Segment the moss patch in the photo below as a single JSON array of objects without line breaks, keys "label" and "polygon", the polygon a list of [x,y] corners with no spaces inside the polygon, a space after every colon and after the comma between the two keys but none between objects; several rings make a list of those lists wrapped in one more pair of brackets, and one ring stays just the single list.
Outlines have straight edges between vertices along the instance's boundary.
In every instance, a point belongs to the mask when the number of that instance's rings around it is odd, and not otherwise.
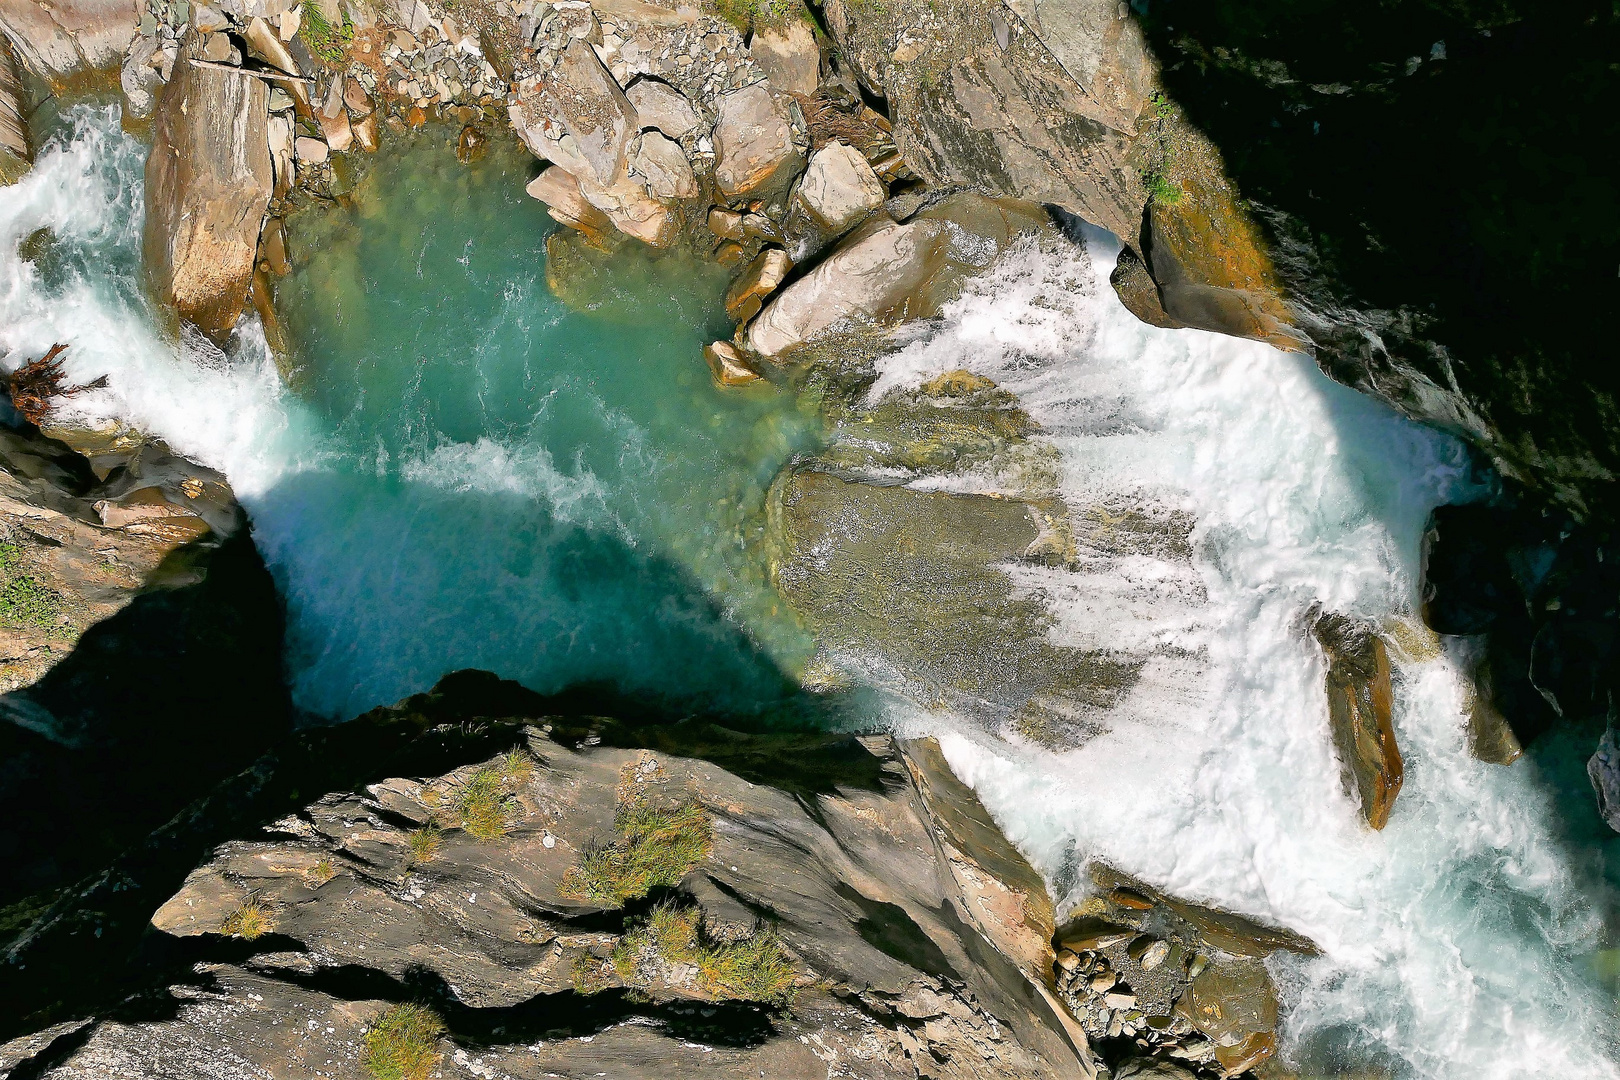
[{"label": "moss patch", "polygon": [[59,592],[40,582],[25,571],[22,546],[9,544],[0,544],[0,620],[15,625],[49,628],[61,625],[64,618],[64,598]]},{"label": "moss patch", "polygon": [[362,1063],[367,1073],[376,1080],[426,1080],[442,1058],[437,1049],[438,1038],[444,1031],[444,1024],[435,1012],[421,1005],[403,1004],[389,1007],[365,1034]]},{"label": "moss patch", "polygon": [[713,844],[710,820],[697,803],[688,801],[672,807],[659,806],[638,795],[621,800],[615,819],[616,840],[586,852],[578,865],[567,871],[560,889],[564,896],[615,908],[648,894],[652,889],[673,886],[707,857]]},{"label": "moss patch", "polygon": [[354,26],[345,13],[341,26],[333,26],[314,4],[306,4],[303,8],[298,34],[310,51],[322,60],[335,65],[343,63],[354,40]]}]

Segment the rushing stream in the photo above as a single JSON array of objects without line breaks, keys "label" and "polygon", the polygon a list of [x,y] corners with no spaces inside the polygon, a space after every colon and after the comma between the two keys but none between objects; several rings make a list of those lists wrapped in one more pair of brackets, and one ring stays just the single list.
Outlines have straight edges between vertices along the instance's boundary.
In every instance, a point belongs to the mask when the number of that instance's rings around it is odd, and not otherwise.
[{"label": "rushing stream", "polygon": [[[1068,256],[1019,252],[886,361],[877,391],[964,366],[1016,393],[1062,454],[1065,498],[1074,509],[1132,498],[1174,508],[1196,521],[1192,564],[1129,556],[1093,559],[1076,569],[1014,568],[1019,585],[1050,599],[1059,640],[1085,648],[1128,645],[1170,658],[1142,678],[1105,735],[1064,754],[987,740],[941,716],[893,705],[892,723],[941,733],[951,761],[1062,893],[1093,856],[1180,893],[1268,919],[1313,936],[1325,955],[1277,968],[1289,1002],[1286,1054],[1327,1075],[1340,1063],[1368,1063],[1419,1078],[1620,1077],[1605,918],[1614,906],[1615,839],[1560,824],[1581,783],[1574,742],[1550,739],[1509,769],[1474,762],[1464,747],[1460,641],[1433,641],[1415,620],[1419,539],[1432,506],[1485,494],[1462,446],[1324,378],[1306,358],[1200,332],[1154,330],[1128,316],[1106,285],[1111,250],[1098,238]],[[688,263],[639,263],[606,281],[600,307],[573,311],[546,289],[543,213],[520,193],[528,165],[501,149],[469,171],[439,145],[377,163],[345,212],[294,225],[301,268],[280,290],[299,369],[290,392],[253,331],[225,354],[191,341],[178,350],[155,330],[137,281],[143,150],[107,112],[81,108],[29,177],[0,196],[0,348],[28,356],[66,340],[75,380],[110,373],[112,384],[75,407],[125,419],[229,474],[290,608],[290,664],[300,705],[338,719],[421,688],[448,669],[479,665],[546,691],[588,678],[738,710],[779,701],[810,646],[770,590],[758,549],[759,509],[773,474],[818,435],[813,414],[786,393],[719,393],[698,358],[699,345],[725,326],[716,302],[724,279]],[[1408,776],[1388,829],[1371,834],[1342,795],[1329,741],[1320,661],[1302,628],[1315,604],[1379,621],[1396,639],[1396,725]],[[47,225],[56,237],[47,266],[22,261],[17,244]]]}]

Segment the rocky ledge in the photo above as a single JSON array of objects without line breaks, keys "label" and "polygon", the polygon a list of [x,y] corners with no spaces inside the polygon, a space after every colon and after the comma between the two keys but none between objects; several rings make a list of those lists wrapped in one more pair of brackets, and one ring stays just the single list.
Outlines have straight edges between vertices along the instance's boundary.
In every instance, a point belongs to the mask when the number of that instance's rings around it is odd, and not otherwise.
[{"label": "rocky ledge", "polygon": [[[650,727],[592,717],[547,715],[548,701],[486,675],[465,672],[394,708],[373,711],[350,726],[390,760],[453,761],[475,747],[507,749],[435,774],[397,776],[326,796],[218,848],[152,916],[143,952],[162,977],[122,1001],[67,1017],[0,1047],[0,1076],[280,1076],[288,1069],[326,1076],[669,1076],[1029,1077],[1235,1075],[1265,1060],[1275,1045],[1275,994],[1257,956],[1310,943],[1156,893],[1095,868],[1097,887],[1057,933],[1047,889],[929,742],[816,734],[748,734],[697,721]],[[303,752],[289,749],[243,776],[248,792],[261,791]],[[193,809],[194,820],[228,797],[223,792]]]}]

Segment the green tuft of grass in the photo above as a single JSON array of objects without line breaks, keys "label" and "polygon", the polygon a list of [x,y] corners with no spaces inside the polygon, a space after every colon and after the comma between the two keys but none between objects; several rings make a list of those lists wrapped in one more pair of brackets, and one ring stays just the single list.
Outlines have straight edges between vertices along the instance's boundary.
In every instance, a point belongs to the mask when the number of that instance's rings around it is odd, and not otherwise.
[{"label": "green tuft of grass", "polygon": [[222,923],[220,933],[250,941],[260,937],[272,928],[273,921],[269,908],[257,898],[249,898],[228,915]]},{"label": "green tuft of grass", "polygon": [[442,841],[442,832],[439,826],[434,823],[410,832],[407,838],[408,860],[411,865],[429,862],[437,855]]},{"label": "green tuft of grass", "polygon": [[662,904],[654,908],[647,918],[623,937],[608,958],[620,979],[634,988],[640,980],[638,965],[650,952],[668,964],[695,964],[698,986],[712,998],[778,1005],[789,1003],[797,973],[774,930],[766,927],[739,941],[707,942],[701,928],[701,913],[697,907]]},{"label": "green tuft of grass", "polygon": [[368,1074],[376,1080],[426,1080],[442,1058],[437,1049],[438,1038],[445,1030],[442,1020],[429,1007],[413,1004],[393,1005],[380,1015],[364,1035],[362,1063]]},{"label": "green tuft of grass", "polygon": [[1182,188],[1176,183],[1160,173],[1154,172],[1144,176],[1144,181],[1152,201],[1168,206],[1178,204],[1183,196]]},{"label": "green tuft of grass", "polygon": [[334,862],[328,857],[323,857],[315,865],[305,872],[306,883],[312,887],[318,887],[324,885],[335,877],[337,872]]},{"label": "green tuft of grass", "polygon": [[513,811],[514,792],[532,780],[534,764],[532,757],[520,749],[513,749],[500,762],[480,768],[456,790],[452,804],[456,824],[476,839],[488,841],[503,837],[508,830]]},{"label": "green tuft of grass", "polygon": [[616,841],[586,852],[578,865],[570,869],[560,885],[563,896],[589,901],[608,907],[620,907],[631,900],[647,895],[654,888],[674,886],[707,857],[712,846],[712,830],[708,817],[696,802],[686,802],[672,808],[657,806],[638,797],[622,802],[615,818]]},{"label": "green tuft of grass", "polygon": [[791,1000],[796,972],[774,929],[764,928],[745,939],[705,949],[698,961],[698,981],[701,988],[714,998],[782,1005]]},{"label": "green tuft of grass", "polygon": [[346,58],[354,38],[354,27],[347,14],[343,15],[342,26],[334,27],[314,3],[304,3],[298,35],[313,54],[331,64],[341,64]]}]

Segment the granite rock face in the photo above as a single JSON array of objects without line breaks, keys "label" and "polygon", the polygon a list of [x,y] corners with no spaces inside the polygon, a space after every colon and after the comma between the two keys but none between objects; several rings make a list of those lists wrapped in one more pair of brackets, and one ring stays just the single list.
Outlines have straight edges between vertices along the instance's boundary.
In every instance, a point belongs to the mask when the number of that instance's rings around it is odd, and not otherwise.
[{"label": "granite rock face", "polygon": [[260,233],[272,193],[273,178],[268,129],[268,90],[262,80],[190,64],[203,45],[195,31],[184,38],[174,72],[158,106],[153,147],[147,163],[145,246],[147,269],[155,294],[183,319],[218,341],[230,335],[247,301]]}]

